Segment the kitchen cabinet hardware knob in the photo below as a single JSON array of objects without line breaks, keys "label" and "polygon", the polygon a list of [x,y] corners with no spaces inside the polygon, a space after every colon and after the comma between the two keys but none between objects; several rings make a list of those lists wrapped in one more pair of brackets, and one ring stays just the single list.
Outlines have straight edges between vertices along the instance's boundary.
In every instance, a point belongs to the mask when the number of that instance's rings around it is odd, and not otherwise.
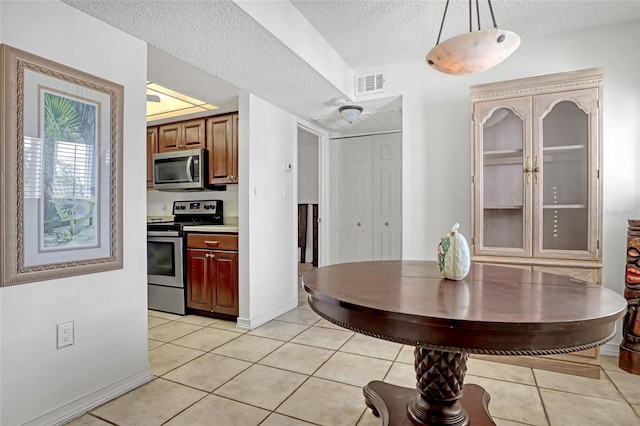
[{"label": "kitchen cabinet hardware knob", "polygon": [[385,226],[389,226],[389,223],[387,222],[385,222]]},{"label": "kitchen cabinet hardware knob", "polygon": [[219,245],[219,241],[215,241],[205,240],[205,244],[208,245],[212,245],[217,246]]},{"label": "kitchen cabinet hardware knob", "polygon": [[359,221],[357,224],[358,227],[362,225],[361,224]]}]

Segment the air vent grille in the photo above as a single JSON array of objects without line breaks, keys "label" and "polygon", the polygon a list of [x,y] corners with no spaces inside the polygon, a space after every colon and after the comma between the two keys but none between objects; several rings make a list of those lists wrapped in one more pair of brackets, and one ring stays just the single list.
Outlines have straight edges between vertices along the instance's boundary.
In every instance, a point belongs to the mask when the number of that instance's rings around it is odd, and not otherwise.
[{"label": "air vent grille", "polygon": [[385,78],[383,73],[371,73],[373,74],[368,74],[356,76],[355,80],[356,86],[356,95],[378,93],[385,91]]}]

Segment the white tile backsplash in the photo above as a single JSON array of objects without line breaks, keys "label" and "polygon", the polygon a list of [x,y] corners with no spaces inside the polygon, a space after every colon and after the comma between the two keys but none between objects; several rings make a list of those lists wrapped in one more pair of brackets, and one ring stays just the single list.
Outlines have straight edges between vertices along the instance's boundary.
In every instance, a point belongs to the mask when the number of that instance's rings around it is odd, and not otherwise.
[{"label": "white tile backsplash", "polygon": [[[227,185],[227,191],[211,191],[207,190],[201,191],[188,191],[182,192],[147,190],[147,217],[169,216],[172,215],[173,201],[179,201],[202,200],[209,200],[218,199],[223,200],[225,221],[229,218],[235,217],[237,222],[238,210],[238,185]],[[165,207],[164,211],[161,206]]]}]

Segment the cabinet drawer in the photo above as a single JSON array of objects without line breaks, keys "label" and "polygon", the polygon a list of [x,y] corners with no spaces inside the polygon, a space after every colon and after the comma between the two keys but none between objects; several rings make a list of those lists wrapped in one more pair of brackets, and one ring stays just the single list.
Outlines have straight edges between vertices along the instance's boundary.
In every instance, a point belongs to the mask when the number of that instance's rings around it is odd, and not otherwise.
[{"label": "cabinet drawer", "polygon": [[232,234],[188,234],[187,239],[187,247],[192,248],[205,248],[210,249],[233,250],[238,250],[238,235]]}]

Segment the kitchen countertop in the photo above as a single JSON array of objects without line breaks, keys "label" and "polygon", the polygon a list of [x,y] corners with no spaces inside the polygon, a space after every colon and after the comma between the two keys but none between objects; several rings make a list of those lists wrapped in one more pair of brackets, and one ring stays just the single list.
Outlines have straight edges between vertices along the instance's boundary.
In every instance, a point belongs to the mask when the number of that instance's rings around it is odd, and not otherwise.
[{"label": "kitchen countertop", "polygon": [[188,232],[202,232],[200,233],[209,232],[213,232],[220,233],[218,232],[229,233],[238,233],[238,225],[233,225],[188,225],[183,227],[183,231]]}]

